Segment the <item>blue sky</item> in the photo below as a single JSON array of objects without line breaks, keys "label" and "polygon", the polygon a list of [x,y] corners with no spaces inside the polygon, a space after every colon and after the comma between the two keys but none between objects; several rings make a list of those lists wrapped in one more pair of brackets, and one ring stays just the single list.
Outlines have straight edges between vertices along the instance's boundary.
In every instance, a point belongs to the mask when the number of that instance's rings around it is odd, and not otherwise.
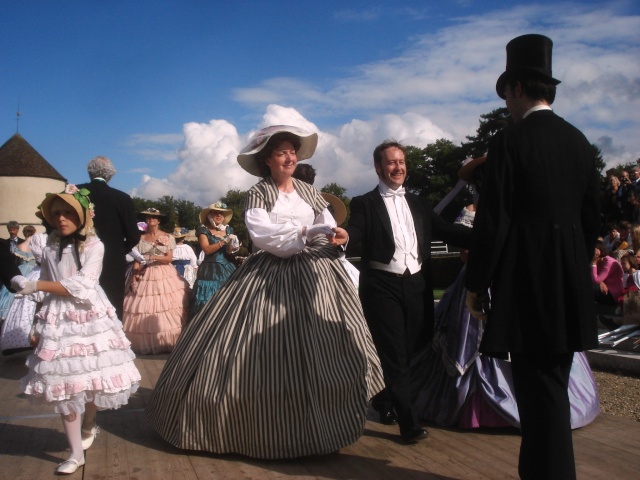
[{"label": "blue sky", "polygon": [[0,144],[16,133],[16,110],[21,109],[19,133],[73,184],[86,180],[86,162],[96,154],[110,157],[119,171],[110,184],[132,194],[149,198],[170,195],[207,206],[232,188],[246,189],[257,181],[239,167],[234,159],[250,133],[272,123],[291,123],[319,132],[320,144],[311,162],[318,171],[317,187],[334,181],[346,187],[350,197],[371,189],[376,183],[370,152],[380,141],[391,137],[421,147],[443,137],[458,143],[475,133],[480,115],[504,105],[495,93],[495,82],[505,66],[505,45],[511,38],[524,33],[543,33],[555,40],[553,74],[562,81],[553,109],[584,131],[591,142],[598,144],[610,165],[640,158],[640,5],[630,0],[600,2],[455,0],[448,2],[400,1],[245,1],[161,0],[57,1],[3,0],[0,5]]}]

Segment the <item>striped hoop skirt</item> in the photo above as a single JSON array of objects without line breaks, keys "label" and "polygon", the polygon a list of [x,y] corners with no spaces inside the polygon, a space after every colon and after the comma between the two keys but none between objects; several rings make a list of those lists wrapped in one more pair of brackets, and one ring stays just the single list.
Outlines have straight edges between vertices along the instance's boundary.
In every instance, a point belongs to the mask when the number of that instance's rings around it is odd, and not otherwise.
[{"label": "striped hoop skirt", "polygon": [[249,257],[185,328],[161,374],[146,410],[151,423],[164,439],[179,448],[220,453],[238,453],[257,458],[289,458],[330,453],[356,441],[363,432],[368,400],[384,386],[380,364],[365,321],[355,288],[339,261],[336,249],[326,245],[318,248],[310,247],[288,259],[279,258],[263,251]]}]

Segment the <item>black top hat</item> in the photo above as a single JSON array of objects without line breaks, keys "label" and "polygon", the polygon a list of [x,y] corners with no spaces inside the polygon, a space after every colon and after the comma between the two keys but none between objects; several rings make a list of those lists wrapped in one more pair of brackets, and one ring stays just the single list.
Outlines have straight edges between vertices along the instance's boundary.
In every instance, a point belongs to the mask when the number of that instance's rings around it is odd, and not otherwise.
[{"label": "black top hat", "polygon": [[560,81],[552,77],[552,51],[553,43],[551,39],[545,36],[537,34],[527,34],[512,39],[506,46],[507,55],[506,68],[505,72],[500,76],[496,84],[496,90],[499,97],[505,100],[504,90],[507,79],[511,74],[524,74],[530,77],[538,78],[556,85],[560,83]]}]

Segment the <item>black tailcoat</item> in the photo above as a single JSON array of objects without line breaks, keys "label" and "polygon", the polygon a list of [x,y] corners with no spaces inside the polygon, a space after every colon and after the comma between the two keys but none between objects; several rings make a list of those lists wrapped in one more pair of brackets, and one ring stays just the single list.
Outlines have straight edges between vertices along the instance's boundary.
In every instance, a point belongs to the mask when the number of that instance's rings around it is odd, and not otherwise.
[{"label": "black tailcoat", "polygon": [[76,185],[80,188],[87,188],[90,192],[90,197],[95,207],[95,214],[94,223],[97,234],[105,246],[105,252],[103,262],[103,268],[100,278],[100,284],[110,301],[117,311],[118,318],[122,320],[122,311],[125,292],[126,254],[139,243],[140,233],[137,226],[136,214],[131,197],[127,194],[111,187],[101,180],[92,180],[89,184]]},{"label": "black tailcoat", "polygon": [[482,188],[474,224],[472,246],[467,265],[466,286],[469,290],[480,291],[491,286],[492,309],[481,344],[482,353],[497,354],[505,352],[555,354],[591,349],[598,345],[590,268],[599,226],[599,176],[592,147],[581,132],[548,109],[534,112],[518,123],[507,128],[495,135],[490,144]]},{"label": "black tailcoat", "polygon": [[[349,234],[349,245],[362,244],[362,251],[361,270],[365,275],[371,260],[386,264],[390,263],[395,251],[395,246],[391,221],[383,199],[377,187],[362,196],[355,197],[351,200],[349,225],[346,229]],[[433,327],[433,285],[430,261],[430,253],[431,243],[434,238],[459,247],[468,247],[470,243],[471,232],[469,228],[447,222],[433,212],[432,207],[423,199],[408,192],[405,197],[411,211],[417,237],[419,254],[422,258],[422,271],[425,281],[425,334],[429,337]]]},{"label": "black tailcoat", "polygon": [[582,133],[549,110],[541,110],[531,114],[518,123],[495,135],[490,143],[479,203],[475,217],[472,245],[467,265],[466,287],[475,292],[491,287],[491,310],[480,346],[482,353],[499,356],[511,351],[514,390],[521,421],[522,439],[519,460],[519,472],[522,479],[575,479],[575,467],[571,431],[568,386],[573,352],[593,348],[598,345],[590,266],[599,226],[599,178],[594,151]]},{"label": "black tailcoat", "polygon": [[22,274],[15,262],[16,257],[10,251],[10,245],[9,240],[4,239],[0,239],[0,275],[2,279],[2,282],[9,290],[10,286],[10,282],[13,277]]}]

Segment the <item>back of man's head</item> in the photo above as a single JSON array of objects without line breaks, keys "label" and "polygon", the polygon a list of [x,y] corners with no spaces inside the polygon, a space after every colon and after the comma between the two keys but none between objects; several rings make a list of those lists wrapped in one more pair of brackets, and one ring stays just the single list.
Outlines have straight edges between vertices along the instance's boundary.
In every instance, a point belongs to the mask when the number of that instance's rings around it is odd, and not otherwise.
[{"label": "back of man's head", "polygon": [[90,160],[87,166],[87,170],[90,178],[92,180],[96,178],[102,178],[107,182],[111,181],[110,180],[116,172],[116,170],[112,163],[108,158],[101,156],[97,156]]}]

